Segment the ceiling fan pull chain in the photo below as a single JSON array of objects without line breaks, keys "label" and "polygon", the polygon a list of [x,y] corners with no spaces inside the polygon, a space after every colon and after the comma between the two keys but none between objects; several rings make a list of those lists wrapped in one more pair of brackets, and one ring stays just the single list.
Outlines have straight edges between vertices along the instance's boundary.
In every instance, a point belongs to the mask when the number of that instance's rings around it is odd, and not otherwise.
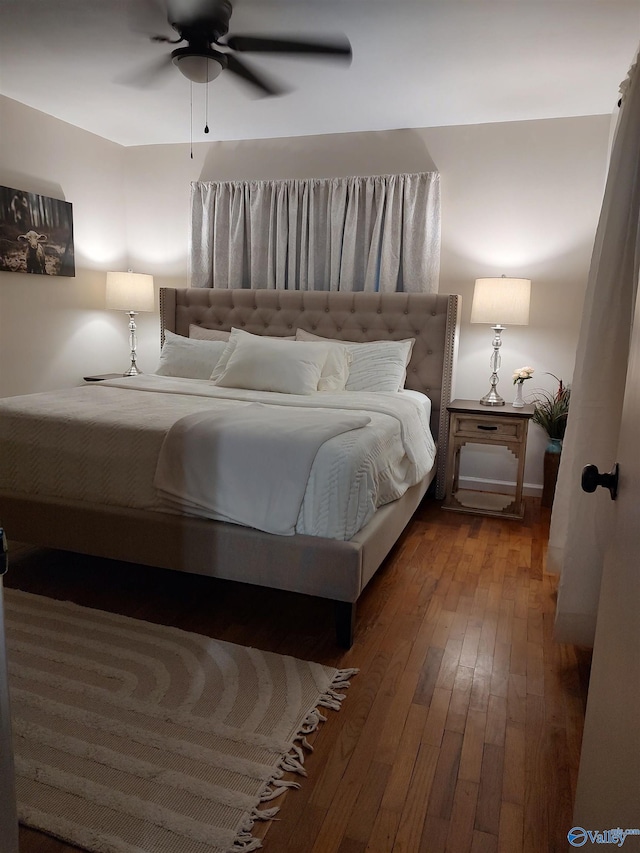
[{"label": "ceiling fan pull chain", "polygon": [[209,81],[207,78],[205,97],[205,122],[204,133],[207,134],[209,133],[208,118],[209,93]]},{"label": "ceiling fan pull chain", "polygon": [[193,159],[193,84],[190,80],[190,159]]}]

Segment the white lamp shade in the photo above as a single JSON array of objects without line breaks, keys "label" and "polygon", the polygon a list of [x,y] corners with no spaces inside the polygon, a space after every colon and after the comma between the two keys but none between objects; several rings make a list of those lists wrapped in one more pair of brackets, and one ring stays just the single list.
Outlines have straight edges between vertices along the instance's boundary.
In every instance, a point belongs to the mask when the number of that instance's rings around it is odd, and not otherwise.
[{"label": "white lamp shade", "polygon": [[476,279],[475,283],[471,314],[471,323],[480,323],[492,325],[527,325],[529,321],[529,313],[531,281],[527,279],[500,277]]},{"label": "white lamp shade", "polygon": [[153,311],[155,306],[154,283],[152,275],[129,272],[108,272],[106,284],[106,308],[130,312]]}]

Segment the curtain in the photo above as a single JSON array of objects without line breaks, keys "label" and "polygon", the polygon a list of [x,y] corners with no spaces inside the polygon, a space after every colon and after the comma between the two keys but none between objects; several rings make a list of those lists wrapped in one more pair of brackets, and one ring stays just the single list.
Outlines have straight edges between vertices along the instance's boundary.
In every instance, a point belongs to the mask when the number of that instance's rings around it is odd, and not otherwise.
[{"label": "curtain", "polygon": [[437,292],[440,248],[440,185],[438,173],[300,180],[233,182],[192,182],[191,287],[238,288],[242,287],[320,290]]},{"label": "curtain", "polygon": [[559,642],[593,646],[603,560],[613,529],[613,503],[607,490],[599,488],[593,495],[583,492],[580,485],[582,468],[589,463],[595,463],[601,472],[609,472],[615,462],[622,409],[632,323],[640,267],[640,84],[635,65],[621,88],[623,96],[591,262],[573,380],[569,414],[552,514],[547,569],[560,573],[554,637]]}]

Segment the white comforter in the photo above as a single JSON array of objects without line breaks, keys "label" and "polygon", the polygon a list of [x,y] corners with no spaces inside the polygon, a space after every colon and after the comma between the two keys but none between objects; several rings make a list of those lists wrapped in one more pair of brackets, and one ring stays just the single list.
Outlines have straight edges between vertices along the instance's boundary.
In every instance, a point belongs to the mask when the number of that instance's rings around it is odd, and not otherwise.
[{"label": "white comforter", "polygon": [[[344,393],[303,396],[224,389],[203,381],[145,375],[75,388],[0,400],[0,490],[167,512],[167,502],[153,485],[162,445],[173,423],[187,416],[212,410],[227,411],[255,402],[271,406],[359,413],[369,418],[369,425],[338,434],[321,444],[314,457],[294,531],[337,539],[349,539],[369,520],[376,508],[401,496],[408,487],[420,481],[432,468],[436,450],[429,429],[429,407],[427,398],[406,391],[399,394]],[[220,517],[215,512],[205,511],[207,517]]]},{"label": "white comforter", "polygon": [[341,413],[324,409],[304,409],[253,403],[237,403],[232,410],[201,412],[181,418],[170,429],[162,446],[154,480],[155,486],[169,502],[190,513],[211,518],[220,518],[274,534],[293,536],[313,462],[321,446],[330,439],[353,429],[360,429],[370,423],[370,417],[353,413]]}]

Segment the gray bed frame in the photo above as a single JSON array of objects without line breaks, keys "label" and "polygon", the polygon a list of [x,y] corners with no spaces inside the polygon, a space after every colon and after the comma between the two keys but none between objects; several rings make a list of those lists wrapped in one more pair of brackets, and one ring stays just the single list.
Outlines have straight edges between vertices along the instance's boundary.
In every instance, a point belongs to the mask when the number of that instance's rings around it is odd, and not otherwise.
[{"label": "gray bed frame", "polygon": [[302,535],[278,536],[228,523],[159,512],[0,493],[0,518],[9,538],[31,544],[211,576],[332,599],[336,602],[337,643],[347,648],[353,643],[356,601],[408,523],[433,480],[437,498],[443,496],[448,434],[448,413],[457,345],[459,297],[455,296],[393,293],[389,294],[235,289],[160,289],[161,336],[167,330],[187,336],[190,323],[221,331],[237,327],[253,333],[280,336],[295,334],[296,327],[336,340],[361,341],[415,339],[405,387],[426,393],[432,401],[431,428],[438,445],[437,461],[429,475],[400,499],[382,507],[352,539],[345,541]]}]

